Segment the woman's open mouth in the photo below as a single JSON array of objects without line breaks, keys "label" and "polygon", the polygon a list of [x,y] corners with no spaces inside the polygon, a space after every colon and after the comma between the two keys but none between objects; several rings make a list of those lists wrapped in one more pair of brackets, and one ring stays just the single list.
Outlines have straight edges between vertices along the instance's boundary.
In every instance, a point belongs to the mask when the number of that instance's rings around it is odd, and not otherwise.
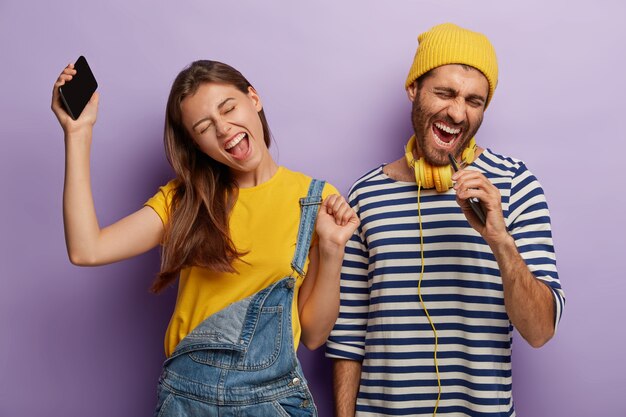
[{"label": "woman's open mouth", "polygon": [[241,132],[225,143],[224,147],[226,151],[236,159],[245,159],[250,149],[249,143],[249,139],[247,133]]}]

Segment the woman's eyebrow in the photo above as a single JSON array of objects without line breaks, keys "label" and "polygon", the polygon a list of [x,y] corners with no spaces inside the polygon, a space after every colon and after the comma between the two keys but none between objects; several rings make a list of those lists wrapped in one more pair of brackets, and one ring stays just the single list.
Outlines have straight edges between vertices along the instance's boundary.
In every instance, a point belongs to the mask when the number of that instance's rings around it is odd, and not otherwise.
[{"label": "woman's eyebrow", "polygon": [[233,100],[235,99],[231,97],[224,99],[218,106],[218,109],[221,109],[228,101]]}]

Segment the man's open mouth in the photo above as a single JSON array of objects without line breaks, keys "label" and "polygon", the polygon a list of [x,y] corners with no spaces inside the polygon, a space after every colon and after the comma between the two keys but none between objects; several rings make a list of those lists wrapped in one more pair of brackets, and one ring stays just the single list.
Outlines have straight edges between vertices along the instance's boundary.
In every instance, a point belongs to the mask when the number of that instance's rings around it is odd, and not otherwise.
[{"label": "man's open mouth", "polygon": [[444,147],[452,147],[455,142],[461,135],[462,129],[460,128],[453,128],[444,123],[440,122],[435,122],[432,126],[433,131],[437,145]]}]

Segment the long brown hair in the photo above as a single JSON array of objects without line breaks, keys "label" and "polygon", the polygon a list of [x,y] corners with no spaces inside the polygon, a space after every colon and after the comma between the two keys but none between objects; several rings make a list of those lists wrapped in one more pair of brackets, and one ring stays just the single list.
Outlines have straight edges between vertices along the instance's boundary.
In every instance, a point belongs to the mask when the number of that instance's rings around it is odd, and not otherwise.
[{"label": "long brown hair", "polygon": [[[175,280],[182,269],[193,266],[203,267],[219,272],[236,272],[231,263],[245,253],[238,251],[230,237],[228,226],[229,215],[237,196],[238,187],[228,167],[212,159],[196,146],[191,136],[182,123],[181,103],[186,97],[194,95],[200,86],[206,83],[218,83],[231,85],[247,95],[251,84],[240,72],[228,65],[217,61],[200,60],[192,63],[178,74],[172,86],[166,108],[164,139],[165,151],[168,160],[176,174],[177,183],[169,209],[169,220],[165,230],[161,263],[161,269],[151,288],[152,292],[158,292]],[[262,124],[265,144],[270,147],[270,131],[263,110],[258,113]]]}]

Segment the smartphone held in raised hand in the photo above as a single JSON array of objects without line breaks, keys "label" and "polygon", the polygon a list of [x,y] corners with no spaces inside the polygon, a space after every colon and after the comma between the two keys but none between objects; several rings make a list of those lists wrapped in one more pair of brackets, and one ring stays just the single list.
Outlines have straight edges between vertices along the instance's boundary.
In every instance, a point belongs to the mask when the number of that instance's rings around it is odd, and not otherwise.
[{"label": "smartphone held in raised hand", "polygon": [[98,85],[96,80],[84,56],[80,56],[75,63],[74,66],[76,73],[71,80],[59,88],[60,97],[66,110],[72,119],[76,120],[80,115],[96,90]]}]

